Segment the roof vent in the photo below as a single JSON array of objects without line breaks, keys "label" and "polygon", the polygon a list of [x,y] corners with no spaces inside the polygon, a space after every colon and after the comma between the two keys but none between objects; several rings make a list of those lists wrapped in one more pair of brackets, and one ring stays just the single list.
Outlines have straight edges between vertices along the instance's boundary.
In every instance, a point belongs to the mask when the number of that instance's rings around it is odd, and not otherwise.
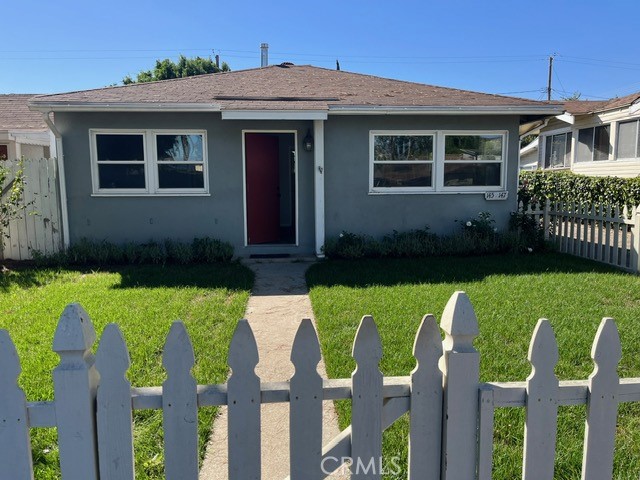
[{"label": "roof vent", "polygon": [[291,62],[283,62],[277,66],[284,68],[290,68],[288,67],[293,66],[295,65]]}]

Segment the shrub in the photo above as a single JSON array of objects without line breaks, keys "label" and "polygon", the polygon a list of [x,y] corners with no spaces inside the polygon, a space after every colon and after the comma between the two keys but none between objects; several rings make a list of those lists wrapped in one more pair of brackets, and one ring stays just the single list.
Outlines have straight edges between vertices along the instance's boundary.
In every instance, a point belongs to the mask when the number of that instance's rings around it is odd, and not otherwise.
[{"label": "shrub", "polygon": [[229,243],[207,237],[194,239],[192,246],[193,255],[195,263],[205,263],[226,262],[231,260],[233,256],[233,248]]},{"label": "shrub", "polygon": [[480,212],[477,217],[464,221],[458,221],[461,225],[461,230],[451,235],[439,236],[429,231],[429,227],[405,232],[392,231],[394,233],[384,236],[380,242],[369,236],[344,231],[336,238],[328,238],[323,252],[330,258],[355,259],[359,258],[396,257],[461,256],[511,252],[527,252],[544,248],[544,237],[540,227],[532,218],[520,213],[512,214],[507,232],[498,232],[491,214],[487,212]]},{"label": "shrub", "polygon": [[92,265],[103,266],[123,264],[156,264],[163,265],[169,262],[178,264],[228,262],[233,258],[233,248],[231,244],[210,238],[195,239],[192,243],[184,243],[171,240],[167,240],[162,243],[152,241],[142,244],[130,242],[122,245],[118,245],[105,241],[98,241],[82,238],[64,251],[54,254],[46,255],[38,251],[32,251],[34,263],[39,266]]},{"label": "shrub", "polygon": [[167,261],[171,263],[178,264],[182,265],[191,263],[193,260],[193,253],[191,245],[171,240],[165,240],[165,247],[167,254]]}]

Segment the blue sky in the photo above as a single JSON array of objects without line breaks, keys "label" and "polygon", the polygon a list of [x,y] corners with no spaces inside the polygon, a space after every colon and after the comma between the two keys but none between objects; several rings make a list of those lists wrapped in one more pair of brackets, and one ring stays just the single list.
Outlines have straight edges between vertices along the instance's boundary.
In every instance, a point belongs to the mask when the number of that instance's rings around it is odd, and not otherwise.
[{"label": "blue sky", "polygon": [[579,91],[584,99],[610,98],[640,90],[640,0],[593,1],[539,0],[534,2],[496,0],[398,1],[356,0],[223,2],[183,0],[179,2],[140,0],[100,2],[68,0],[50,1],[14,0],[4,19],[0,56],[3,73],[0,77],[0,93],[47,93],[97,88],[121,82],[122,78],[152,67],[156,58],[218,54],[235,70],[257,67],[260,61],[259,44],[266,41],[270,46],[270,63],[290,62],[333,68],[338,58],[342,69],[423,83],[540,99],[546,98],[548,55],[555,54],[553,82],[555,100]]}]

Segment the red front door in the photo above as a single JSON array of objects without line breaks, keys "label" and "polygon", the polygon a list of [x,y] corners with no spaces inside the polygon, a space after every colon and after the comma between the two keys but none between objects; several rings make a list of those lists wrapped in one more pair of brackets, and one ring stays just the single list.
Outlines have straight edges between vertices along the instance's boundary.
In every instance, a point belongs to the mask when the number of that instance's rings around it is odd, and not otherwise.
[{"label": "red front door", "polygon": [[280,235],[280,210],[279,187],[279,142],[277,137],[259,133],[245,133],[246,176],[247,231],[248,244],[278,243]]}]

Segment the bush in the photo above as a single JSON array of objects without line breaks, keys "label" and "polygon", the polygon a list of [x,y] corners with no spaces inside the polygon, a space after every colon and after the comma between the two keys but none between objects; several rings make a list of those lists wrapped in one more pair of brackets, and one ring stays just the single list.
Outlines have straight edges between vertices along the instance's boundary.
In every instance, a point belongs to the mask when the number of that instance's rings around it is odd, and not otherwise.
[{"label": "bush", "polygon": [[233,248],[231,244],[216,239],[208,238],[195,239],[191,244],[170,240],[160,243],[153,241],[141,244],[131,242],[119,245],[104,241],[98,241],[82,238],[71,246],[65,251],[50,255],[45,255],[38,251],[31,252],[35,263],[39,266],[90,265],[104,266],[126,264],[154,264],[163,265],[167,263],[182,264],[228,262],[233,258]]},{"label": "bush", "polygon": [[520,172],[520,183],[518,191],[518,200],[525,205],[542,203],[546,200],[592,205],[599,204],[622,208],[626,206],[631,207],[640,205],[640,177],[630,178],[608,177],[595,177],[577,174],[570,172],[536,171]]},{"label": "bush", "polygon": [[195,263],[207,263],[226,262],[231,260],[233,256],[233,248],[229,243],[207,237],[194,239],[192,246],[193,255]]},{"label": "bush", "polygon": [[533,219],[521,213],[513,213],[509,223],[509,231],[500,233],[495,227],[495,221],[488,212],[480,212],[477,217],[464,221],[459,221],[462,230],[452,235],[440,236],[430,232],[428,227],[404,232],[392,231],[394,233],[384,236],[380,242],[372,237],[343,231],[338,237],[327,239],[324,249],[326,257],[348,259],[386,257],[403,257],[414,258],[434,256],[462,256],[512,252],[529,252],[545,248],[543,232]]}]

